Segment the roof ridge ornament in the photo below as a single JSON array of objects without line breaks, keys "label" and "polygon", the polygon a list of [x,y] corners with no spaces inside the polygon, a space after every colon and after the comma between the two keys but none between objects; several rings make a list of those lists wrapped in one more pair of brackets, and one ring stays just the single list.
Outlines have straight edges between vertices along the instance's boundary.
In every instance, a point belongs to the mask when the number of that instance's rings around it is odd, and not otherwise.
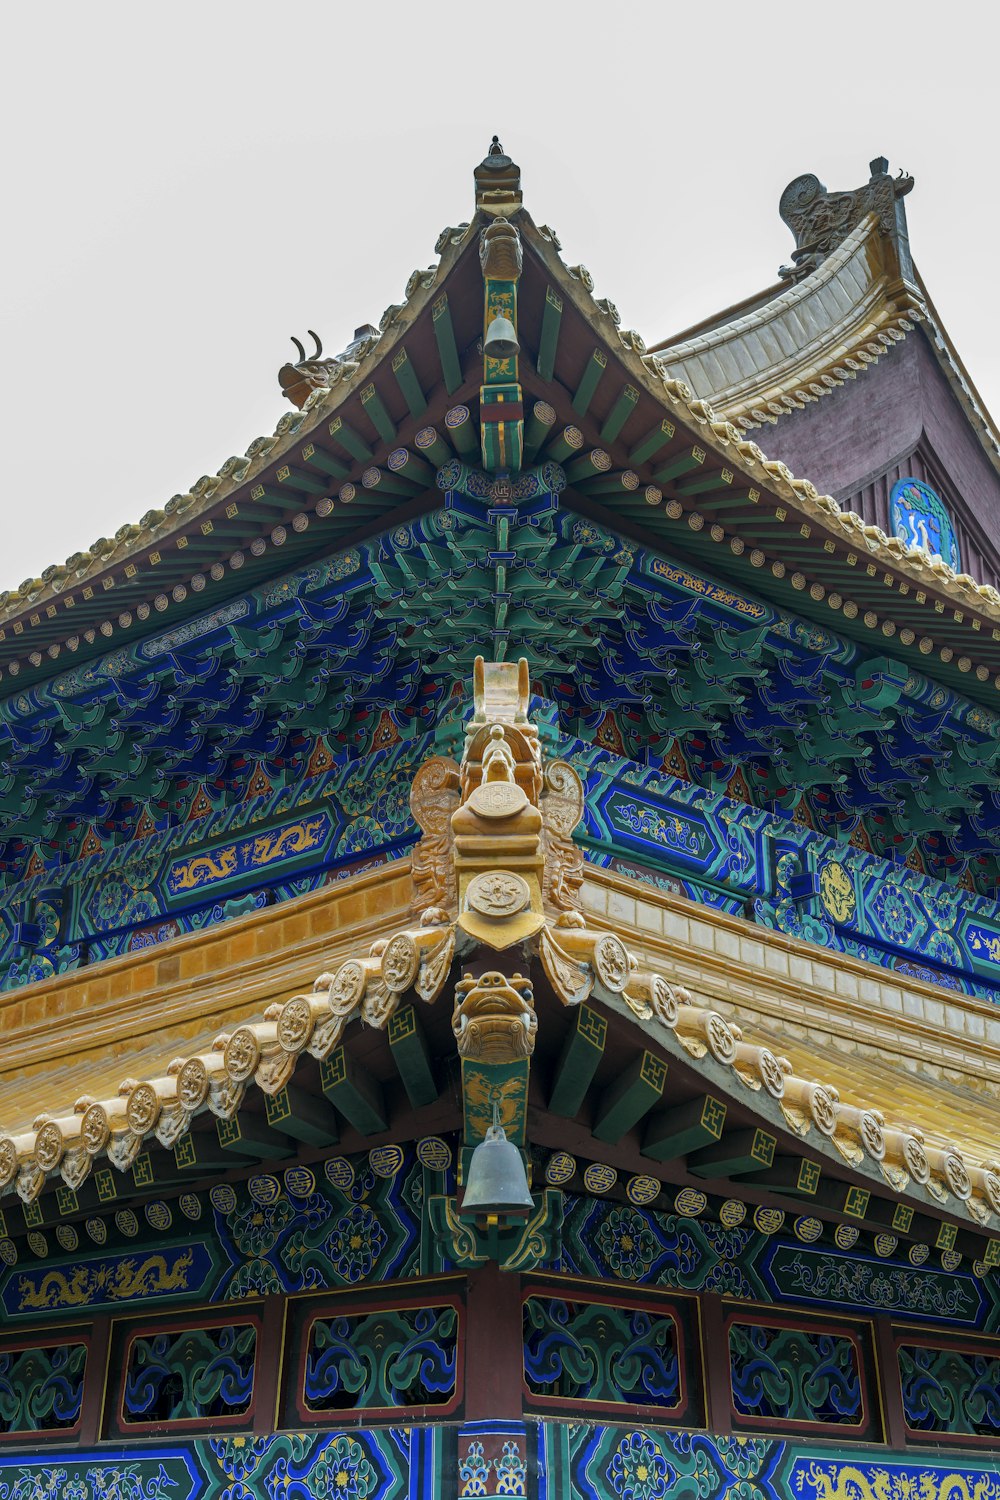
[{"label": "roof ridge ornament", "polygon": [[498,137],[494,135],[487,155],[474,171],[476,198],[476,207],[489,213],[503,216],[516,210],[522,203],[520,169],[503,150]]},{"label": "roof ridge ornament", "polygon": [[796,178],[786,186],[779,201],[779,215],[797,238],[791,264],[779,268],[779,277],[795,283],[814,271],[867,215],[873,213],[877,216],[881,233],[892,244],[901,276],[912,276],[903,198],[913,187],[914,179],[901,170],[894,179],[888,172],[888,159],[877,156],[870,164],[870,181],[856,191],[831,193],[815,174],[809,173]]}]

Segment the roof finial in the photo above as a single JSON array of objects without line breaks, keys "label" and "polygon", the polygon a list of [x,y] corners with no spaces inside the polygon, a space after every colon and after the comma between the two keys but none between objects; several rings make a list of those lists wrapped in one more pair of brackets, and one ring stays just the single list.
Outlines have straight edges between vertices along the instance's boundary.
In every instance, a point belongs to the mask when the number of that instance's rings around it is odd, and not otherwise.
[{"label": "roof finial", "polygon": [[494,135],[486,157],[475,169],[476,195],[476,206],[499,215],[509,215],[521,205],[520,176],[519,168],[504,151],[498,136]]}]

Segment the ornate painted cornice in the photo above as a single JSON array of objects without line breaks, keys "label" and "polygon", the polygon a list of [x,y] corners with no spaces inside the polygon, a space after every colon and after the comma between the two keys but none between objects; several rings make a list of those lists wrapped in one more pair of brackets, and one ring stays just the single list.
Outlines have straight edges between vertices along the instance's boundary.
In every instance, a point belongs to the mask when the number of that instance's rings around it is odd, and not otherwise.
[{"label": "ornate painted cornice", "polygon": [[795,1073],[790,1064],[711,1007],[700,1005],[657,964],[641,962],[618,933],[591,927],[579,904],[580,859],[570,835],[582,809],[582,789],[571,766],[545,763],[536,728],[529,719],[526,663],[479,663],[461,763],[438,760],[413,784],[414,815],[426,834],[416,866],[413,919],[318,978],[311,992],[269,1006],[259,1020],[245,1022],[144,1078],[126,1077],[111,1096],[82,1095],[68,1111],[53,1100],[22,1134],[0,1136],[0,1189],[13,1187],[24,1203],[34,1202],[51,1176],[78,1189],[102,1158],[124,1172],[150,1141],[174,1148],[205,1110],[222,1120],[234,1120],[252,1087],[271,1097],[286,1087],[307,1056],[346,1076],[348,1028],[356,1021],[380,1031],[389,1030],[407,994],[431,1006],[445,993],[457,959],[462,973],[454,991],[453,1029],[462,1066],[504,1068],[530,1059],[539,1025],[526,964],[537,958],[554,995],[571,1011],[590,1001],[627,1019],[650,1045],[647,1088],[661,1089],[670,1057],[696,1070],[757,1118],[773,1156],[775,1131],[917,1203],[967,1218],[982,1232],[1000,1226],[1000,1171],[993,1161],[969,1162],[955,1145],[907,1127],[879,1097],[849,1104],[835,1087]]}]

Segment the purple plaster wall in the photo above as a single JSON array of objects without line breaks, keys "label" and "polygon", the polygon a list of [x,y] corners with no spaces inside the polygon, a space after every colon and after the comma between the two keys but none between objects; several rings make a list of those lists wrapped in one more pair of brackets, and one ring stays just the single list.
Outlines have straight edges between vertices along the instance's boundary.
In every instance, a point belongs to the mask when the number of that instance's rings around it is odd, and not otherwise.
[{"label": "purple plaster wall", "polygon": [[811,480],[821,492],[834,495],[842,505],[889,532],[889,497],[894,481],[905,476],[924,480],[938,492],[954,519],[963,570],[981,582],[1000,583],[1000,481],[938,363],[921,329],[888,352],[877,364],[816,403],[790,414],[758,437],[768,457],[783,460],[796,475]]}]

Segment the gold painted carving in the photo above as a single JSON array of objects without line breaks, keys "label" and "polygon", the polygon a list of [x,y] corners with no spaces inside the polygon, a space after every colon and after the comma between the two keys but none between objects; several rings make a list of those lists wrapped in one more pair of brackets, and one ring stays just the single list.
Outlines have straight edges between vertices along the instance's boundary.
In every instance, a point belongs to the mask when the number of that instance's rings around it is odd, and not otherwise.
[{"label": "gold painted carving", "polygon": [[480,239],[480,263],[484,278],[515,283],[520,277],[523,260],[522,249],[518,232],[506,218],[501,217],[496,219],[483,230]]},{"label": "gold painted carving", "polygon": [[561,947],[551,928],[545,927],[540,934],[539,949],[544,971],[558,997],[567,1005],[577,1005],[587,999],[593,988],[593,975]]},{"label": "gold painted carving", "polygon": [[451,818],[459,804],[459,766],[449,757],[434,756],[424,762],[416,772],[411,786],[410,799],[411,814],[423,833],[411,856],[411,872],[418,911],[454,912],[457,906],[457,889],[454,864]]},{"label": "gold painted carving", "polygon": [[819,874],[819,891],[823,906],[834,921],[842,924],[850,921],[856,909],[856,897],[852,880],[844,866],[838,862],[829,860],[821,868]]},{"label": "gold painted carving", "polygon": [[576,771],[565,761],[557,760],[547,765],[544,774],[544,790],[541,800],[544,863],[543,894],[546,903],[560,911],[579,910],[584,866],[583,852],[573,843],[572,834],[583,816],[584,794],[582,782]]},{"label": "gold painted carving", "polygon": [[511,979],[496,971],[490,971],[476,978],[466,973],[456,986],[453,1024],[459,1055],[465,1060],[498,1064],[530,1057],[534,1049],[537,1024],[531,982],[524,976],[516,973]]},{"label": "gold painted carving", "polygon": [[[466,900],[469,907],[482,915],[501,918],[511,916],[521,911],[530,903],[531,891],[526,880],[503,869],[475,876],[470,882],[466,894]],[[493,790],[493,788],[481,788],[480,792]]]},{"label": "gold painted carving", "polygon": [[419,972],[414,986],[420,998],[429,1003],[434,1001],[440,993],[449,974],[455,951],[456,941],[454,927],[449,925],[440,937],[436,945],[422,949]]},{"label": "gold painted carving", "polygon": [[673,989],[662,976],[648,971],[633,969],[630,975],[622,997],[640,1019],[647,1020],[654,1017],[671,1030],[676,1026],[680,1002],[689,1003],[690,997],[685,989]]}]

